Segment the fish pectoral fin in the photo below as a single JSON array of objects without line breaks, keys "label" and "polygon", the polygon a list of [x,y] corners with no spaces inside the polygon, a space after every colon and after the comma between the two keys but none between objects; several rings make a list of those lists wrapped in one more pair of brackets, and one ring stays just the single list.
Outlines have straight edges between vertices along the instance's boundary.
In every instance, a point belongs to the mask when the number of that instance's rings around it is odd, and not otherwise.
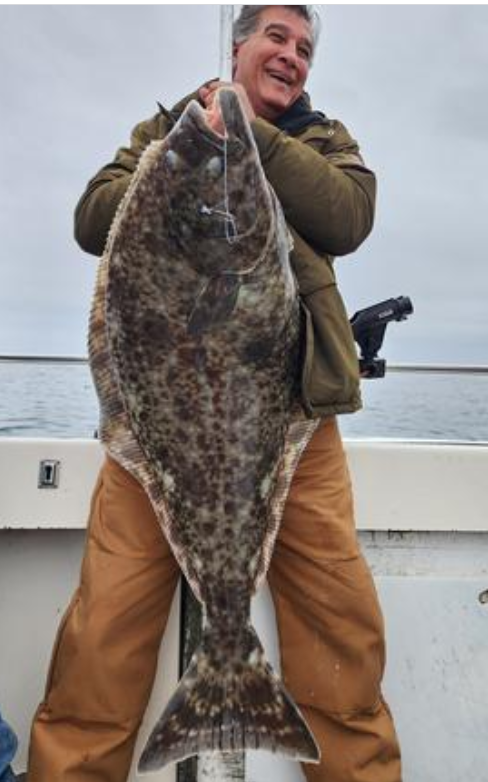
[{"label": "fish pectoral fin", "polygon": [[196,335],[223,324],[231,317],[237,303],[241,282],[238,275],[222,274],[211,278],[204,286],[198,296],[188,319],[187,330],[189,334]]},{"label": "fish pectoral fin", "polygon": [[200,646],[160,719],[151,733],[138,764],[138,773],[154,771],[168,764],[205,752],[241,752],[250,749],[264,749],[306,762],[318,762],[320,758],[319,750],[311,732],[291,697],[265,658],[262,647],[251,626],[242,635],[242,647],[232,661],[222,660],[222,654],[213,652],[211,644],[220,643],[207,626]]}]

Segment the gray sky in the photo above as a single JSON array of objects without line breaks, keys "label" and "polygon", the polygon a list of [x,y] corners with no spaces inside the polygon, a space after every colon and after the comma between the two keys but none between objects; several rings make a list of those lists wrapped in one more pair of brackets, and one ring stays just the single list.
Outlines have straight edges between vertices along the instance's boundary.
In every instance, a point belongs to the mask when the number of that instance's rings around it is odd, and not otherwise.
[{"label": "gray sky", "polygon": [[[390,325],[382,354],[391,362],[428,362],[488,363],[488,270],[486,260],[488,241],[488,6],[420,5],[320,6],[324,32],[308,85],[315,107],[342,121],[359,141],[366,160],[379,176],[379,199],[375,232],[357,253],[336,262],[341,288],[350,313],[391,296],[410,295],[417,311],[406,323]],[[218,71],[218,5],[161,5],[157,6],[0,6],[0,354],[25,353],[86,355],[87,324],[97,262],[79,250],[72,237],[72,212],[88,180],[128,139],[133,125],[155,113],[158,99],[168,107]]]}]

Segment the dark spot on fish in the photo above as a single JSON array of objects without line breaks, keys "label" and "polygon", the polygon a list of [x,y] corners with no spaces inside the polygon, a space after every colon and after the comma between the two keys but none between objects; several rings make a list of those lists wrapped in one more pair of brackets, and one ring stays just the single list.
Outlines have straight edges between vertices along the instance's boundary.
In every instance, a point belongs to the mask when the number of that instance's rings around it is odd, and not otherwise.
[{"label": "dark spot on fish", "polygon": [[177,428],[175,432],[175,436],[179,443],[182,444],[187,444],[189,441],[189,437],[187,429],[186,429],[181,426]]},{"label": "dark spot on fish", "polygon": [[175,398],[174,403],[174,409],[177,416],[184,420],[191,421],[193,409],[192,403],[186,396],[182,395]]},{"label": "dark spot on fish", "polygon": [[235,204],[236,206],[241,205],[245,203],[245,192],[241,188],[237,188],[232,191],[230,198],[231,202],[231,205]]},{"label": "dark spot on fish", "polygon": [[258,443],[255,437],[249,437],[243,440],[242,445],[243,451],[249,455],[256,453],[258,445]]},{"label": "dark spot on fish", "polygon": [[245,498],[250,498],[255,494],[256,490],[255,480],[253,474],[241,476],[234,484],[234,489],[238,496]]},{"label": "dark spot on fish", "polygon": [[229,140],[227,144],[227,154],[229,163],[235,163],[241,161],[247,154],[247,148],[245,144],[238,138],[234,138]]},{"label": "dark spot on fish", "polygon": [[160,247],[156,234],[153,232],[147,232],[142,236],[141,241],[142,245],[147,252],[154,256],[158,254]]},{"label": "dark spot on fish", "polygon": [[227,499],[224,504],[224,511],[227,516],[231,516],[235,515],[237,507],[235,502],[231,499]]},{"label": "dark spot on fish", "polygon": [[191,168],[197,168],[201,163],[204,156],[204,149],[210,146],[203,136],[197,140],[194,135],[192,139],[182,132],[177,138],[173,138],[173,149],[186,164]]},{"label": "dark spot on fish", "polygon": [[197,371],[202,372],[206,369],[207,350],[203,347],[197,347],[194,352],[194,365]]},{"label": "dark spot on fish", "polygon": [[208,443],[204,433],[203,432],[199,432],[197,436],[196,443],[197,447],[204,453],[207,451],[208,447]]},{"label": "dark spot on fish", "polygon": [[195,366],[204,363],[206,354],[205,348],[194,347],[186,345],[177,348],[177,358],[179,366]]},{"label": "dark spot on fish", "polygon": [[173,342],[173,334],[167,319],[164,313],[149,310],[144,315],[141,323],[142,329],[150,344],[156,342],[159,346],[162,342],[169,348]]},{"label": "dark spot on fish", "polygon": [[166,382],[170,387],[175,385],[178,381],[179,377],[179,373],[175,367],[169,367],[166,371]]},{"label": "dark spot on fish", "polygon": [[191,471],[191,474],[185,472],[180,475],[180,485],[182,493],[187,495],[189,498],[192,497],[205,495],[207,488],[207,484],[202,473],[203,465],[197,465],[195,470]]}]

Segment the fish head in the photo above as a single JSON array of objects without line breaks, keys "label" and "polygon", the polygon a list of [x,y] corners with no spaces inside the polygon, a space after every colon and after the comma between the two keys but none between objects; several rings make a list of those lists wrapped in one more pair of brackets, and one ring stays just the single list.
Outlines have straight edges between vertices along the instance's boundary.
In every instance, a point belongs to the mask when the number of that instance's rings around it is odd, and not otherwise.
[{"label": "fish head", "polygon": [[260,259],[274,225],[274,200],[260,162],[259,155],[249,123],[234,90],[221,88],[217,94],[226,134],[222,137],[209,126],[207,111],[196,101],[191,101],[167,138],[162,162],[164,187],[161,206],[167,214],[161,216],[168,228],[179,259],[185,258],[199,274],[211,277],[224,273],[238,274],[250,271]]}]

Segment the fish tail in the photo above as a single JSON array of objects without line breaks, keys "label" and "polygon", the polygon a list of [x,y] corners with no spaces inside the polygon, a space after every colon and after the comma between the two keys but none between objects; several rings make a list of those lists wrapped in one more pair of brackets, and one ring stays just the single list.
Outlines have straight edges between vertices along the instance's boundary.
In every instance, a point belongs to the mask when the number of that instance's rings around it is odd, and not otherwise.
[{"label": "fish tail", "polygon": [[181,761],[188,757],[205,752],[240,752],[250,749],[263,749],[282,754],[301,761],[316,762],[320,761],[320,753],[312,734],[294,702],[265,658],[262,647],[253,628],[248,625],[237,653],[224,658],[223,653],[212,653],[211,638],[204,633],[202,641],[178,687],[148,739],[138,764],[138,773],[154,771],[171,762]]}]

